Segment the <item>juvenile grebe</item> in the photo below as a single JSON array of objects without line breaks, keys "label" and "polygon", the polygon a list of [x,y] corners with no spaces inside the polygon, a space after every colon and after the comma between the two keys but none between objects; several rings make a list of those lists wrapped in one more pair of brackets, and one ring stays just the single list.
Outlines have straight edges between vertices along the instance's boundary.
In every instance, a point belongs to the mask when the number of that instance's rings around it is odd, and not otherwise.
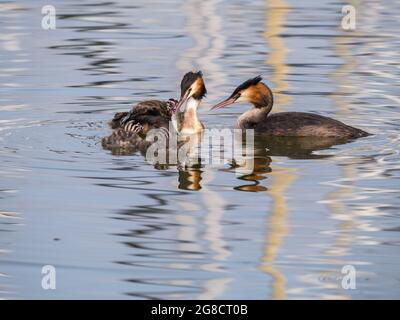
[{"label": "juvenile grebe", "polygon": [[[144,139],[149,130],[159,128],[169,129],[169,124],[171,120],[174,125],[176,130],[182,132],[191,132],[195,133],[201,131],[204,127],[197,117],[197,109],[202,99],[207,93],[203,78],[202,71],[197,72],[189,72],[185,74],[181,82],[181,95],[180,100],[170,99],[167,101],[151,100],[140,102],[136,105],[128,112],[120,112],[116,113],[110,123],[111,127],[115,129],[111,135],[103,138],[102,143],[103,147],[110,150],[118,148],[129,149],[129,152],[138,149],[148,148],[149,142]],[[179,115],[180,108],[186,103],[186,109],[182,116]]]},{"label": "juvenile grebe", "polygon": [[273,136],[320,137],[349,138],[349,139],[368,136],[368,133],[359,129],[352,127],[334,119],[311,113],[297,112],[282,112],[273,114],[269,114],[273,106],[273,97],[272,92],[267,85],[260,81],[263,79],[259,76],[252,79],[247,80],[236,88],[230,97],[214,106],[210,109],[216,109],[225,107],[234,103],[243,102],[247,102],[253,104],[253,108],[242,114],[238,119],[237,127],[241,129],[254,129],[256,133]]}]

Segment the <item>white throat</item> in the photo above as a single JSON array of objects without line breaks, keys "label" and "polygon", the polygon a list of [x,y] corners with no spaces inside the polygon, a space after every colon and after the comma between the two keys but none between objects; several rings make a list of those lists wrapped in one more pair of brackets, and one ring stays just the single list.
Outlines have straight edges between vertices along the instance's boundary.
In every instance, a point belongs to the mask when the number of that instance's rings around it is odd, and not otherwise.
[{"label": "white throat", "polygon": [[189,98],[186,105],[186,109],[184,115],[183,123],[182,124],[181,133],[193,133],[201,131],[203,127],[197,116],[197,109],[201,102],[201,100],[198,100],[191,97],[192,98]]},{"label": "white throat", "polygon": [[193,97],[190,97],[187,102],[186,107],[186,111],[192,110],[193,111],[197,111],[197,109],[201,102],[201,100],[194,99]]}]

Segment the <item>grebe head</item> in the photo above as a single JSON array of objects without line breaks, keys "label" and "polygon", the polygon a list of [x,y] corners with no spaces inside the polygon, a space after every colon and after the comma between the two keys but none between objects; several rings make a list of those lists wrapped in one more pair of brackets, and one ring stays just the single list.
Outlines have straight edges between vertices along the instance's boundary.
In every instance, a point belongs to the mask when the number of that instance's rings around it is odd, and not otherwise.
[{"label": "grebe head", "polygon": [[238,86],[228,98],[212,107],[211,110],[226,107],[232,104],[242,102],[247,102],[252,104],[258,108],[265,108],[271,109],[273,104],[273,96],[271,91],[269,87],[261,81],[262,79],[261,75],[256,77],[248,80]]},{"label": "grebe head", "polygon": [[189,72],[185,74],[181,82],[181,96],[178,105],[178,109],[184,104],[191,98],[199,101],[206,95],[207,91],[204,83],[202,71],[197,72]]}]

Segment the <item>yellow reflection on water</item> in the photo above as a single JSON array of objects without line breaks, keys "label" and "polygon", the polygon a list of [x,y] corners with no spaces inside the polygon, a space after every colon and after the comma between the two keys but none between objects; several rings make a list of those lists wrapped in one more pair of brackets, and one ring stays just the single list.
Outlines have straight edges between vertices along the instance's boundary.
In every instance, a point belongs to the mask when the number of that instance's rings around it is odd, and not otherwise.
[{"label": "yellow reflection on water", "polygon": [[[351,112],[349,109],[349,103],[348,98],[349,94],[355,93],[357,89],[351,79],[351,77],[357,63],[358,58],[354,54],[354,52],[349,51],[349,44],[355,41],[358,34],[358,29],[346,32],[342,30],[340,36],[333,37],[333,49],[336,54],[343,62],[331,75],[332,79],[334,80],[338,87],[337,93],[331,96],[335,108],[342,117]],[[359,0],[349,0],[347,4],[354,6],[356,9],[359,8]],[[340,23],[337,28],[341,28]]]},{"label": "yellow reflection on water", "polygon": [[[273,180],[268,192],[272,198],[273,202],[271,214],[267,222],[267,226],[264,253],[259,269],[271,275],[273,280],[272,285],[272,299],[286,299],[286,294],[285,286],[286,280],[285,276],[274,263],[280,248],[283,244],[284,238],[289,232],[287,217],[289,210],[286,197],[286,193],[290,186],[296,178],[295,168],[285,168],[273,165],[271,165],[272,171],[269,175]],[[266,1],[265,12],[265,29],[264,36],[267,43],[271,50],[266,63],[273,67],[273,72],[269,79],[275,84],[274,91],[274,110],[280,110],[290,103],[291,99],[287,94],[281,93],[289,88],[286,78],[289,71],[289,68],[286,62],[286,57],[289,50],[286,46],[281,34],[283,30],[283,25],[291,8],[284,0],[274,0],[270,1]]]},{"label": "yellow reflection on water", "polygon": [[272,82],[275,84],[274,90],[274,104],[273,111],[278,111],[291,102],[291,99],[289,95],[281,93],[282,91],[286,91],[289,87],[286,77],[290,69],[286,62],[286,57],[289,51],[285,44],[281,35],[284,28],[283,26],[291,9],[285,0],[274,0],[270,1],[266,1],[265,18],[265,29],[264,36],[271,50],[265,64],[273,66],[273,73],[271,77]]},{"label": "yellow reflection on water", "polygon": [[286,197],[286,192],[297,176],[294,168],[284,168],[276,166],[272,166],[272,172],[269,176],[273,179],[271,186],[268,192],[273,201],[271,216],[268,220],[267,225],[269,229],[267,233],[266,242],[264,250],[264,255],[262,259],[262,263],[259,269],[271,275],[273,279],[272,288],[272,299],[286,299],[285,285],[286,281],[285,275],[274,264],[279,250],[283,243],[284,238],[289,232],[287,217],[289,209]]}]

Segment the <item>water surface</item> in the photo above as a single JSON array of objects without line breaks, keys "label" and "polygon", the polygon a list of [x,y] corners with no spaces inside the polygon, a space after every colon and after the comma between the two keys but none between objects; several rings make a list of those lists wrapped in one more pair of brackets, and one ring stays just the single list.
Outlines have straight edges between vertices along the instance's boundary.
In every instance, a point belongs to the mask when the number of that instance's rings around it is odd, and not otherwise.
[{"label": "water surface", "polygon": [[[357,29],[345,32],[340,26],[342,2],[270,0],[238,1],[70,1],[52,0],[57,12],[57,30],[41,29],[41,2],[21,1],[0,1],[0,298],[68,298],[199,299],[400,298],[399,129],[398,123],[400,62],[399,6],[396,1],[365,1],[352,3],[357,8]],[[118,157],[101,148],[100,139],[111,132],[107,122],[115,112],[129,109],[132,104],[144,99],[177,97],[180,78],[186,71],[198,69],[204,72],[209,93],[199,113],[207,127],[233,127],[237,116],[248,107],[240,104],[219,113],[207,111],[211,105],[224,97],[243,80],[261,73],[275,93],[275,111],[305,111],[326,115],[371,132],[372,136],[349,143],[306,149],[293,142],[277,142],[257,157],[254,173],[238,175],[227,165],[207,165],[181,172],[175,167],[157,171],[139,154]],[[350,264],[357,269],[357,290],[344,290],[341,286],[341,268]],[[43,290],[41,269],[49,263],[57,269],[57,290]]]}]

